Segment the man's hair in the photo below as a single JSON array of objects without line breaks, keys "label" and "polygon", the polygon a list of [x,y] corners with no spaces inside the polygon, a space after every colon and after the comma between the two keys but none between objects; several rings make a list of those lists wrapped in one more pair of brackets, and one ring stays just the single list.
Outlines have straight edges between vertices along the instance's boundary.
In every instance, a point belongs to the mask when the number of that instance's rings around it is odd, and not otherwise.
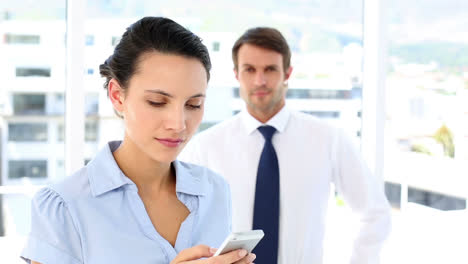
[{"label": "man's hair", "polygon": [[283,66],[285,73],[290,66],[291,52],[286,40],[283,36],[277,29],[266,27],[256,27],[248,30],[236,41],[232,49],[232,57],[235,69],[238,70],[238,52],[240,48],[243,44],[251,44],[263,48],[275,51],[281,54],[283,59]]}]

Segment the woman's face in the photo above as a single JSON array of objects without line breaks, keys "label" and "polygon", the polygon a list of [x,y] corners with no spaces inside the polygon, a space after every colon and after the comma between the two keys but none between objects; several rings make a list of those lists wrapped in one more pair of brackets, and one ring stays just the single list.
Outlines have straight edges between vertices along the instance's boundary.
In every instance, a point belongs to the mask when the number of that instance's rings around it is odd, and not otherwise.
[{"label": "woman's face", "polygon": [[[207,75],[204,67],[197,59],[184,57],[179,55],[164,54],[157,52],[150,52],[142,55],[138,63],[136,72],[130,79],[129,84],[125,92],[119,87],[117,81],[111,80],[109,87],[109,94],[115,109],[122,114],[125,125],[125,138],[155,161],[166,163],[174,161],[183,148],[196,131],[203,117],[205,94],[207,87]],[[118,86],[114,90],[112,86]]]}]

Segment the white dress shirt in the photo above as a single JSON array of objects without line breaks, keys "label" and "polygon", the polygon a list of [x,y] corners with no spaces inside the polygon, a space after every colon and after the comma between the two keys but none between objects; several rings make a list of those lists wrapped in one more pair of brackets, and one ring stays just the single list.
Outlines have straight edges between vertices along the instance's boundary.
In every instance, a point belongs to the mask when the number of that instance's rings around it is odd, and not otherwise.
[{"label": "white dress shirt", "polygon": [[[362,159],[360,154],[343,132],[312,116],[298,112],[290,111],[286,106],[265,124],[277,129],[272,141],[278,157],[280,176],[280,219],[278,264],[312,264],[322,263],[325,222],[331,183],[335,184],[336,189],[344,198],[347,204],[360,216],[361,228],[355,242],[350,263],[378,263],[380,249],[390,230],[390,209],[384,193],[382,181],[371,174]],[[181,154],[178,159],[208,167],[226,178],[231,187],[233,215],[233,231],[243,231],[252,229],[255,186],[257,170],[260,156],[265,140],[257,128],[263,124],[244,111],[231,118],[196,135]]]}]

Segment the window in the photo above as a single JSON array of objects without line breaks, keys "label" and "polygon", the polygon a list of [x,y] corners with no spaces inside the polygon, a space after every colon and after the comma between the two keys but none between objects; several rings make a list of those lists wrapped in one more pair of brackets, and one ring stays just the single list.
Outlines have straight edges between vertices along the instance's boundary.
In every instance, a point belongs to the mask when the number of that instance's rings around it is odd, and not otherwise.
[{"label": "window", "polygon": [[98,140],[99,126],[99,121],[97,120],[86,120],[85,127],[85,141],[90,142],[95,142]]},{"label": "window", "polygon": [[10,160],[8,163],[8,179],[16,179],[25,177],[34,178],[47,178],[47,160]]},{"label": "window", "polygon": [[57,125],[57,140],[58,142],[62,142],[64,141],[65,133],[65,128],[63,123],[61,123]]},{"label": "window", "polygon": [[[287,91],[286,98],[291,99],[327,99],[331,100],[332,99],[345,100],[357,98],[360,98],[360,94],[356,92],[359,89],[353,90],[338,90],[316,89],[301,89],[289,88]],[[233,88],[233,95],[235,99],[240,97],[239,91],[239,87],[235,87],[237,88]]]},{"label": "window", "polygon": [[96,115],[98,114],[99,100],[99,95],[97,94],[86,94],[85,99],[85,114],[88,115]]},{"label": "window", "polygon": [[61,178],[65,177],[65,163],[63,159],[58,159],[56,163],[56,173],[55,173],[57,177]]},{"label": "window", "polygon": [[51,69],[49,68],[43,68],[23,67],[17,67],[16,70],[16,76],[19,77],[50,77],[51,75]]},{"label": "window", "polygon": [[50,98],[49,99],[47,105],[47,114],[51,116],[54,115],[63,115],[65,112],[65,98],[63,93],[55,93],[48,97]]},{"label": "window", "polygon": [[8,126],[8,140],[15,142],[44,142],[48,140],[48,136],[47,125],[46,123],[9,123]]},{"label": "window", "polygon": [[[87,119],[85,122],[85,141],[88,142],[95,142],[98,140],[99,130],[99,120]],[[62,142],[64,141],[65,130],[63,122],[57,125],[57,141]]]},{"label": "window", "polygon": [[351,99],[351,91],[349,90],[337,90],[317,89],[288,89],[287,94],[287,98],[308,99]]},{"label": "window", "polygon": [[6,44],[39,44],[40,42],[40,36],[36,35],[24,35],[7,33],[4,37],[4,40]]},{"label": "window", "polygon": [[288,89],[287,92],[287,98],[295,98],[300,99],[309,98],[310,96],[310,90],[302,89]]},{"label": "window", "polygon": [[330,118],[335,119],[340,117],[340,112],[336,111],[302,111],[302,112],[313,115],[319,118],[330,119]]},{"label": "window", "polygon": [[233,91],[233,97],[235,98],[239,98],[240,96],[240,88],[238,87],[234,87],[232,91]]},{"label": "window", "polygon": [[207,129],[216,124],[215,122],[204,122],[199,126],[198,131],[200,132]]},{"label": "window", "polygon": [[390,204],[395,208],[400,208],[401,200],[401,186],[402,185],[388,182],[385,182],[385,193]]},{"label": "window", "polygon": [[[466,208],[467,193],[459,190],[461,185],[466,188],[466,177],[468,154],[468,127],[466,122],[468,115],[467,99],[468,79],[468,67],[467,42],[458,37],[466,32],[460,25],[468,21],[461,13],[468,7],[465,1],[446,2],[440,1],[428,2],[424,7],[412,2],[389,1],[388,64],[386,75],[386,111],[385,137],[385,178],[390,182],[401,184],[402,209],[408,201],[441,210],[453,210]],[[414,29],[421,27],[439,29],[425,32]]]},{"label": "window", "polygon": [[113,36],[111,40],[111,44],[112,46],[116,46],[120,41],[121,37]]},{"label": "window", "polygon": [[46,98],[45,94],[13,94],[13,109],[14,115],[45,115],[46,111]]},{"label": "window", "polygon": [[86,35],[85,38],[85,44],[86,46],[90,46],[94,45],[94,36],[92,35]]},{"label": "window", "polygon": [[410,202],[417,203],[423,205],[441,210],[460,210],[466,208],[466,199],[455,197],[453,196],[436,193],[432,191],[427,191],[416,188],[411,188],[411,186],[408,190],[408,201]]},{"label": "window", "polygon": [[212,43],[212,50],[215,52],[220,51],[220,42],[216,41]]}]

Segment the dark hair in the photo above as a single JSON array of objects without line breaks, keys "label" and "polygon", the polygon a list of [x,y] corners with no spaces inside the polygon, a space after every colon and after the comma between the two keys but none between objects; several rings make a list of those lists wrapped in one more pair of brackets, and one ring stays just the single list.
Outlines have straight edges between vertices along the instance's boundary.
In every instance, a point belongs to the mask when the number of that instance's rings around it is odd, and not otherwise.
[{"label": "dark hair", "polygon": [[199,37],[187,29],[175,22],[167,18],[159,17],[144,17],[127,28],[120,41],[115,48],[114,53],[99,67],[101,76],[106,78],[103,88],[107,89],[110,80],[113,78],[125,89],[130,79],[136,71],[138,62],[143,54],[152,51],[183,56],[199,60],[205,68],[207,75],[207,81],[210,77],[211,62],[207,48]]},{"label": "dark hair", "polygon": [[256,27],[248,30],[236,41],[232,49],[232,57],[235,69],[238,70],[238,52],[240,48],[243,44],[251,44],[263,48],[275,51],[281,54],[283,59],[283,66],[285,73],[290,66],[291,52],[286,40],[283,36],[277,29],[266,27]]}]

